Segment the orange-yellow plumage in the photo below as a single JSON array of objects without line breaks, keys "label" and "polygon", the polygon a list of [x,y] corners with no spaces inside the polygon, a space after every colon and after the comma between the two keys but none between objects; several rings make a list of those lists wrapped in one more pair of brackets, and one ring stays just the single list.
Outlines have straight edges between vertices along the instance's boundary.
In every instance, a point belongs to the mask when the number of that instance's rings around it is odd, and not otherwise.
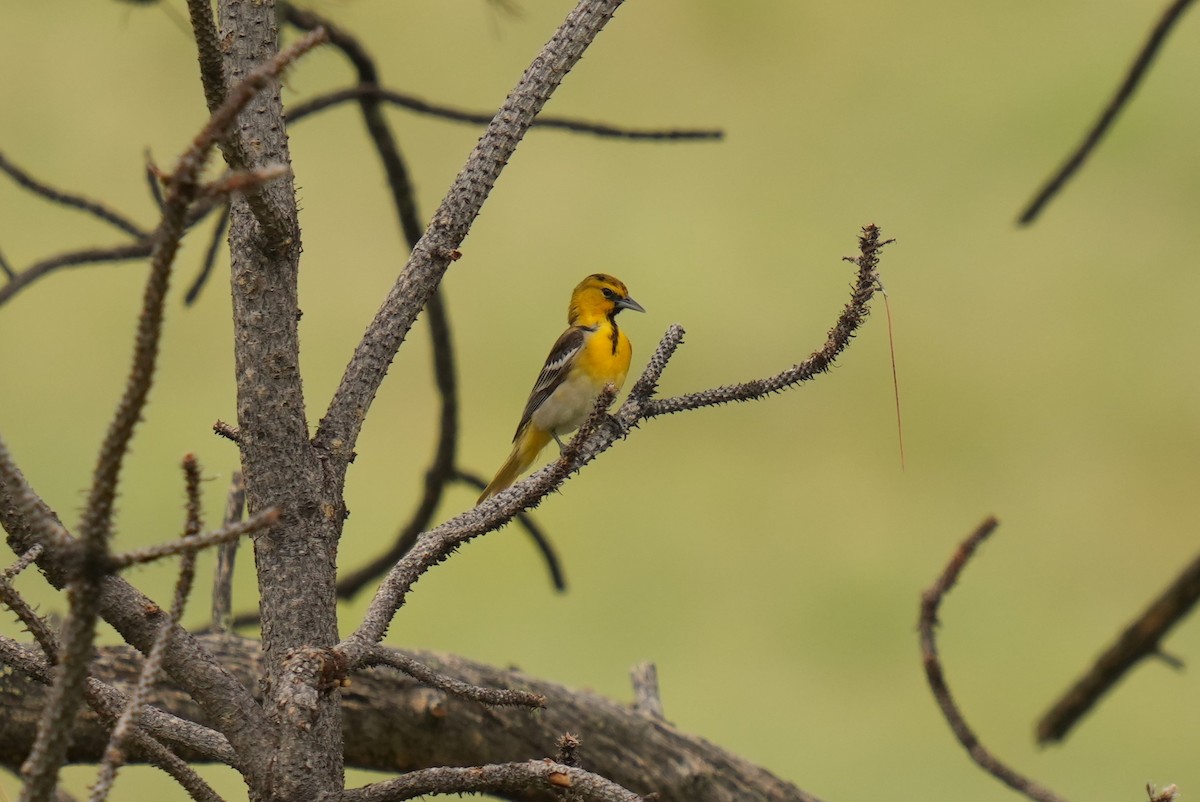
[{"label": "orange-yellow plumage", "polygon": [[632,352],[629,340],[616,324],[615,317],[622,309],[645,310],[628,295],[627,287],[616,278],[605,274],[594,274],[584,279],[573,291],[568,311],[568,328],[555,343],[536,381],[513,439],[513,448],[508,458],[479,498],[480,502],[508,487],[531,465],[544,447],[553,439],[562,445],[561,437],[575,430],[586,419],[603,387],[611,384],[619,391],[627,375]]}]

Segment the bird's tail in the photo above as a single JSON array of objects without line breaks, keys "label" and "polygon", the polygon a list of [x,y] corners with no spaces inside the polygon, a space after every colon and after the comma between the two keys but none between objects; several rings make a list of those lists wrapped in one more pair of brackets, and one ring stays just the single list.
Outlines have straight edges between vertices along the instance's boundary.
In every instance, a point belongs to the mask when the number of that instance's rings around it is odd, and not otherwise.
[{"label": "bird's tail", "polygon": [[541,451],[551,439],[551,434],[530,424],[517,439],[509,456],[479,498],[478,504],[512,485],[516,480],[533,462]]}]

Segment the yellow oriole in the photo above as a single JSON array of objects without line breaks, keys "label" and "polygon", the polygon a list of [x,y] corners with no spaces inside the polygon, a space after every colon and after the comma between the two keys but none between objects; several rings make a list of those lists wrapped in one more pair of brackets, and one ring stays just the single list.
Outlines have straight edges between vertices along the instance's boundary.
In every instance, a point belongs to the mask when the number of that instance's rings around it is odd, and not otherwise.
[{"label": "yellow oriole", "polygon": [[568,328],[554,344],[534,385],[515,433],[512,452],[480,497],[480,502],[508,487],[528,468],[551,439],[563,448],[562,436],[578,428],[590,413],[601,390],[610,383],[619,391],[625,380],[631,360],[631,342],[616,324],[615,317],[623,309],[646,311],[628,295],[626,285],[610,275],[594,274],[584,279],[572,292],[568,313]]}]

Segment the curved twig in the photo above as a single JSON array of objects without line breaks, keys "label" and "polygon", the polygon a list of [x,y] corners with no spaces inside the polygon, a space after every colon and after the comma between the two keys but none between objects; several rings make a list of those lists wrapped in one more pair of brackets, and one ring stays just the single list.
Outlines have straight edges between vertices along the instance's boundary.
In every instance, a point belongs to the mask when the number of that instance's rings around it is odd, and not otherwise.
[{"label": "curved twig", "polygon": [[137,239],[145,239],[149,234],[132,221],[101,203],[76,194],[56,189],[34,178],[11,162],[4,154],[0,152],[0,170],[9,175],[17,184],[54,203],[84,211]]},{"label": "curved twig", "polygon": [[960,545],[947,565],[931,587],[922,593],[919,622],[920,642],[926,676],[935,698],[954,734],[976,764],[1011,788],[1038,802],[1064,802],[1063,798],[1017,772],[1002,762],[984,747],[967,723],[949,691],[937,651],[935,632],[938,610],[943,599],[956,582],[961,572],[978,547],[998,527],[998,521],[990,516]]},{"label": "curved twig", "polygon": [[[315,97],[291,107],[287,114],[288,122],[295,122],[322,110],[349,102],[372,98],[416,112],[426,114],[450,121],[478,125],[487,125],[493,117],[491,113],[472,112],[424,100],[412,95],[383,87],[361,78],[359,84]],[[724,131],[719,129],[636,129],[555,116],[539,116],[533,123],[534,129],[555,129],[604,137],[644,141],[687,141],[724,139]]]},{"label": "curved twig", "polygon": [[1055,174],[1050,178],[1021,214],[1018,221],[1022,225],[1031,224],[1038,216],[1047,203],[1054,198],[1081,167],[1094,150],[1120,113],[1129,102],[1169,33],[1193,0],[1174,0],[1161,17],[1129,69],[1123,81],[1097,120],[1081,142]]},{"label": "curved twig", "polygon": [[[532,516],[524,511],[520,511],[513,519],[529,536],[540,553],[550,575],[551,581],[556,591],[565,592],[567,588],[565,577],[558,555],[548,537]],[[456,479],[479,491],[485,489],[488,483],[485,478],[477,474],[459,469],[456,473]]]},{"label": "curved twig", "polygon": [[[444,494],[446,484],[454,474],[458,429],[458,399],[453,342],[443,293],[440,288],[430,299],[425,311],[430,328],[435,380],[440,399],[438,436],[433,459],[425,474],[423,493],[415,511],[399,532],[391,547],[363,566],[338,579],[337,592],[339,598],[348,598],[382,575],[412,546],[420,532],[429,526]],[[400,225],[410,249],[415,248],[423,232],[423,225],[417,208],[415,192],[403,157],[377,99],[363,96],[359,103],[366,127],[384,168]],[[329,32],[331,44],[344,53],[354,66],[360,82],[373,83],[378,80],[377,69],[373,60],[355,37],[309,10],[300,10],[288,2],[279,7],[284,19],[303,30],[313,30],[321,26]]]}]

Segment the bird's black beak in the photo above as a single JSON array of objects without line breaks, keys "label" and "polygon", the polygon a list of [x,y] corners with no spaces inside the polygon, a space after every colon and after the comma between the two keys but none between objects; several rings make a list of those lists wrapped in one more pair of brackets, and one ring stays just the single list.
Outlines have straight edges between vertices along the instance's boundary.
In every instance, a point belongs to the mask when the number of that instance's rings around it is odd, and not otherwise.
[{"label": "bird's black beak", "polygon": [[645,313],[646,310],[638,303],[633,299],[629,297],[625,297],[617,300],[615,305],[619,309],[628,309],[639,312]]}]

